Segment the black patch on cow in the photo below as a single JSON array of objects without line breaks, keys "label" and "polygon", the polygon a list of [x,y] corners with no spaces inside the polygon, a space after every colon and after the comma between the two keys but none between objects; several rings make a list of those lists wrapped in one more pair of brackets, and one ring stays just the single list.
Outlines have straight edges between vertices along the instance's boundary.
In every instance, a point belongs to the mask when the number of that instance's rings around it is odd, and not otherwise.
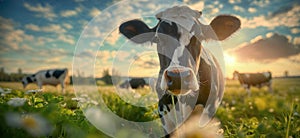
[{"label": "black patch on cow", "polygon": [[26,79],[28,83],[30,83],[34,81],[29,77],[26,78]]},{"label": "black patch on cow", "polygon": [[48,69],[45,75],[46,78],[50,78],[51,76],[49,72],[49,71]]},{"label": "black patch on cow", "polygon": [[170,36],[178,40],[179,40],[181,34],[178,33],[178,27],[176,23],[172,22],[171,24],[167,22],[163,21],[162,20],[159,24],[158,29],[158,33],[162,33]]},{"label": "black patch on cow", "polygon": [[53,76],[57,79],[66,71],[64,70],[56,70],[53,72]]},{"label": "black patch on cow", "polygon": [[129,82],[131,86],[133,89],[141,88],[145,87],[143,86],[146,85],[146,81],[144,79],[140,78],[134,78],[129,81]]},{"label": "black patch on cow", "polygon": [[32,77],[35,77],[37,75],[33,74]]}]

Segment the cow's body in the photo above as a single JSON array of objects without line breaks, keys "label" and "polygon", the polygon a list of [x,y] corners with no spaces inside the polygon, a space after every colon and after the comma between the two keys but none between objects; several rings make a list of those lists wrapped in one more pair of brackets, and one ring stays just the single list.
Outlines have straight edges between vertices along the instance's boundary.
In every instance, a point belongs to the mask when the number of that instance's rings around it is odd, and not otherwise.
[{"label": "cow's body", "polygon": [[249,95],[250,95],[250,90],[251,86],[259,88],[263,88],[261,87],[266,86],[268,87],[270,92],[272,92],[272,86],[271,88],[272,82],[272,76],[271,72],[253,73],[240,73],[237,71],[236,70],[233,74],[234,78],[237,78],[242,86],[245,88]]},{"label": "cow's body", "polygon": [[66,69],[55,69],[43,70],[39,71],[36,73],[32,75],[27,76],[22,79],[23,86],[24,88],[30,83],[36,83],[41,90],[42,88],[42,86],[45,85],[49,85],[56,86],[60,84],[62,88],[63,93],[64,91],[66,79],[68,75],[68,69],[64,68]]},{"label": "cow's body", "polygon": [[119,28],[121,33],[128,38],[137,43],[143,43],[148,41],[157,43],[157,51],[160,63],[160,69],[156,86],[156,90],[159,98],[158,108],[160,117],[167,137],[173,131],[190,116],[190,115],[196,104],[202,104],[205,108],[200,118],[200,125],[203,126],[207,124],[214,114],[222,98],[224,89],[224,79],[223,74],[217,61],[212,54],[201,45],[201,41],[210,39],[217,40],[224,40],[240,27],[240,20],[235,17],[227,15],[222,15],[215,18],[209,25],[205,25],[198,21],[201,16],[201,12],[193,10],[185,6],[179,7],[175,6],[157,14],[156,16],[159,20],[158,25],[151,29],[146,24],[139,20],[133,20],[123,23]]},{"label": "cow's body", "polygon": [[142,78],[133,78],[129,81],[127,80],[120,85],[120,88],[124,88],[128,89],[131,88],[133,89],[142,88],[146,85],[146,81]]},{"label": "cow's body", "polygon": [[139,88],[143,88],[146,84],[146,81],[142,78],[133,78],[129,81],[131,88],[135,89]]}]

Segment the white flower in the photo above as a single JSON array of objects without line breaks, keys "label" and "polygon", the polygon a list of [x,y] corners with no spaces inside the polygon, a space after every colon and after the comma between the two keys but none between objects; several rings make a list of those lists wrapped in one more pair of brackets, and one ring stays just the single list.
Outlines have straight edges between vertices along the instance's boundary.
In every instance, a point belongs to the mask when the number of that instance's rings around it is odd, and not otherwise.
[{"label": "white flower", "polygon": [[134,99],[135,98],[137,99],[141,97],[141,94],[137,93],[135,93],[134,95]]},{"label": "white flower", "polygon": [[7,94],[11,93],[11,89],[7,89],[9,88],[5,89],[5,90],[0,87],[0,90],[1,96],[5,96]]},{"label": "white flower", "polygon": [[36,93],[44,91],[41,89],[36,89],[34,90],[29,90],[25,92],[25,94]]},{"label": "white flower", "polygon": [[21,115],[17,113],[7,113],[5,117],[6,118],[6,122],[9,126],[18,128],[22,128],[24,129],[30,134],[35,137],[45,136],[51,133],[52,131],[52,127],[48,122],[48,121],[39,115],[37,114],[33,114]]},{"label": "white flower", "polygon": [[8,105],[16,107],[23,106],[24,104],[27,99],[25,98],[11,98],[7,103]]},{"label": "white flower", "polygon": [[86,99],[84,98],[79,98],[81,97],[77,98],[71,98],[71,100],[78,102],[84,103],[85,101],[86,103]]}]

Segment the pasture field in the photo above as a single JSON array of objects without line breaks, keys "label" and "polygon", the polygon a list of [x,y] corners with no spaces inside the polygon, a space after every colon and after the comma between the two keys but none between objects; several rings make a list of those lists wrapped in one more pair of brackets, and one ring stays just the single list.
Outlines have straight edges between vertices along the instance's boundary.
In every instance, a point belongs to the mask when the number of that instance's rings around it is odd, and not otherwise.
[{"label": "pasture field", "polygon": [[[258,89],[256,88],[251,88],[251,96],[249,96],[243,88],[239,85],[238,81],[232,80],[227,81],[223,100],[215,116],[221,123],[221,132],[225,138],[300,138],[300,78],[277,78],[273,80],[273,93],[269,93],[267,88]],[[72,85],[66,88],[67,94],[62,95],[59,88],[48,86],[45,87],[43,92],[32,93],[26,94],[26,91],[32,89],[37,89],[36,85],[31,85],[25,90],[23,90],[20,83],[16,83],[0,82],[0,87],[8,94],[1,94],[0,99],[0,132],[0,137],[20,138],[31,137],[58,137],[62,138],[66,137],[85,138],[108,137],[92,125],[84,116],[76,101],[72,100],[75,96]],[[133,106],[123,101],[115,94],[113,94],[114,86],[99,86],[99,92],[103,93],[105,102],[113,112],[126,119],[136,121],[148,121],[157,118],[156,110],[157,104],[147,106],[148,108]],[[154,101],[156,97],[154,93],[149,94],[150,88],[135,90],[140,95],[148,95]],[[133,133],[124,131],[120,131],[116,136],[123,137],[139,137],[138,133]],[[25,102],[20,104],[11,102],[11,98],[17,98],[25,98]],[[138,97],[133,97],[140,102],[146,101]]]}]

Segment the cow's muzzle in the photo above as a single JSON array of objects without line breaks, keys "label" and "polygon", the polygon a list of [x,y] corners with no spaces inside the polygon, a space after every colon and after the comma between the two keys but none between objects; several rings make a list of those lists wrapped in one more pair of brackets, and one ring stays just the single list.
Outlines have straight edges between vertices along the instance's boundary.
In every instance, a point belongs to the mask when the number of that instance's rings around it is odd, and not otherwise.
[{"label": "cow's muzzle", "polygon": [[163,78],[162,78],[163,80],[161,84],[161,88],[164,90],[167,90],[174,95],[185,94],[191,90],[193,90],[194,91],[199,89],[199,85],[198,85],[196,77],[192,69],[185,67],[170,67],[164,71]]}]

